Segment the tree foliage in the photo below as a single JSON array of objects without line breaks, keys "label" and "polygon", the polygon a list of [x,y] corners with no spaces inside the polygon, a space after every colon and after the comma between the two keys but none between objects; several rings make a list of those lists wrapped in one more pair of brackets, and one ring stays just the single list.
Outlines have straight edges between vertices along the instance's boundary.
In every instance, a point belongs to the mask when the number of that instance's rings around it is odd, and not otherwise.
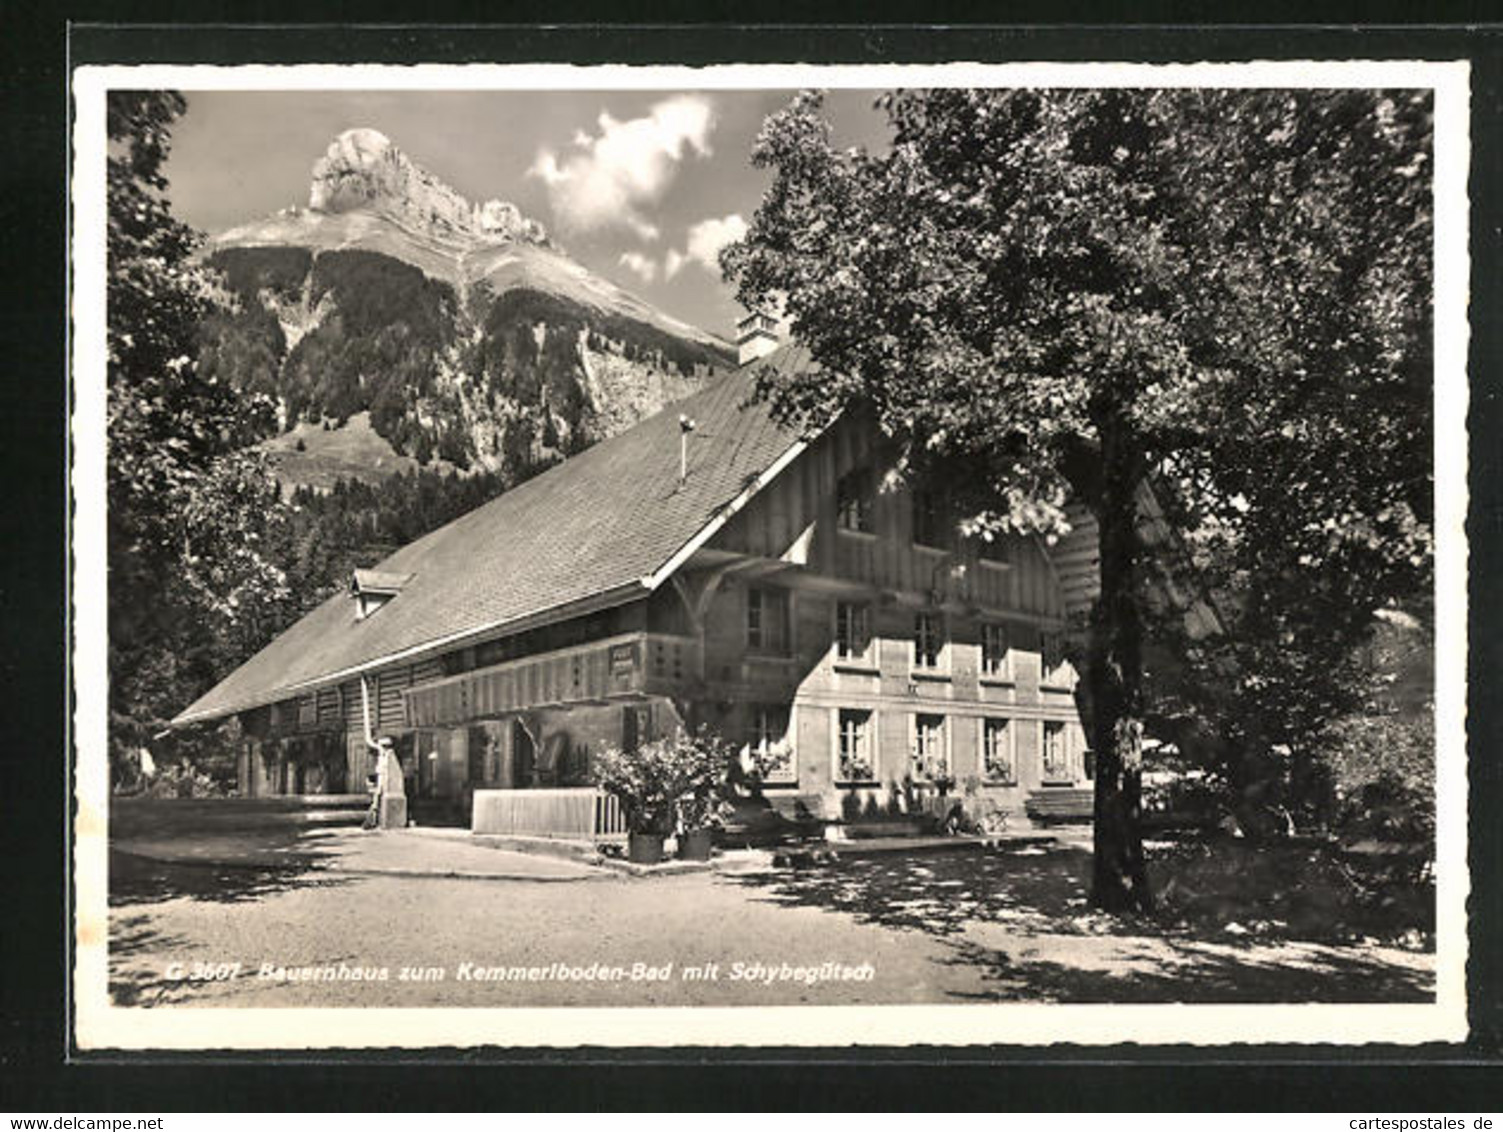
[{"label": "tree foliage", "polygon": [[109,602],[112,750],[116,755],[142,744],[222,669],[227,658],[245,655],[289,598],[283,573],[261,548],[281,517],[274,488],[260,463],[242,449],[268,429],[273,407],[263,398],[238,396],[228,385],[202,375],[194,359],[198,327],[210,313],[223,309],[230,299],[192,259],[198,236],[170,213],[161,167],[168,151],[170,124],[185,109],[181,96],[167,92],[111,92],[108,102],[108,270]]},{"label": "tree foliage", "polygon": [[[1208,688],[1186,681],[1177,694],[1221,729],[1248,719],[1241,745],[1262,748],[1329,710],[1340,679],[1326,680],[1320,666],[1351,652],[1379,604],[1415,591],[1428,570],[1429,96],[1407,92],[949,90],[885,95],[892,144],[882,153],[834,149],[817,94],[803,93],[763,126],[752,159],[774,175],[745,240],[726,249],[721,263],[749,308],[781,303],[819,372],[762,375],[759,388],[784,418],[817,424],[856,401],[871,407],[911,476],[938,476],[960,496],[967,526],[1051,536],[1065,529],[1065,502],[1073,496],[1094,510],[1101,532],[1101,591],[1088,633],[1085,711],[1097,762],[1095,900],[1108,908],[1149,906],[1138,827],[1141,722],[1152,706],[1144,668],[1145,635],[1155,629],[1134,492],[1145,479],[1161,488],[1197,559],[1229,597],[1221,660],[1240,686],[1219,715],[1210,711]],[[1299,722],[1279,705],[1291,695],[1305,706]]]}]

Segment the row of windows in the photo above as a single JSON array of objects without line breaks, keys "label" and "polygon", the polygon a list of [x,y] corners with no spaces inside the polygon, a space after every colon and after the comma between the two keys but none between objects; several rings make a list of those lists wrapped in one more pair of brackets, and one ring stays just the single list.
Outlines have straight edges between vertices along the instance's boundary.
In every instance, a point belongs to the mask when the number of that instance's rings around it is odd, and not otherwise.
[{"label": "row of windows", "polygon": [[[870,468],[860,467],[848,472],[837,480],[837,525],[840,530],[875,535],[875,478]],[[936,549],[950,549],[954,543],[955,522],[949,502],[942,492],[920,490],[911,494],[911,536],[913,544]],[[1005,544],[993,541],[983,543],[980,548],[981,558],[991,561],[1004,562],[1009,558]]]},{"label": "row of windows", "polygon": [[[788,602],[784,591],[751,588],[746,595],[746,645],[750,652],[785,654],[790,648]],[[863,603],[837,602],[835,609],[836,659],[854,663],[873,663],[872,606]],[[913,618],[911,662],[915,669],[939,671],[944,669],[949,638],[945,619],[936,613],[919,612]],[[1011,644],[1006,625],[988,621],[981,626],[981,672],[983,676],[1009,677]],[[1045,633],[1043,643],[1045,683],[1062,677],[1065,663],[1060,635]]]},{"label": "row of windows", "polygon": [[[745,748],[757,765],[765,781],[777,783],[794,782],[797,778],[789,732],[789,710],[783,705],[755,705],[749,713]],[[837,727],[837,779],[842,782],[877,782],[873,712],[869,709],[839,709]],[[915,781],[931,780],[950,775],[951,753],[946,733],[948,722],[944,715],[923,713],[914,716],[907,774]],[[1015,723],[1008,718],[988,717],[982,720],[980,736],[983,779],[996,784],[1016,784]],[[1047,781],[1064,781],[1071,777],[1065,724],[1060,721],[1042,721],[1043,778]]]},{"label": "row of windows", "polygon": [[[849,708],[839,710],[837,780],[844,782],[876,782],[873,711]],[[907,772],[914,781],[932,780],[951,774],[950,749],[946,734],[947,718],[938,714],[914,715]],[[1017,783],[1014,722],[1005,718],[988,717],[981,721],[981,764],[984,780],[1001,784]],[[1043,778],[1047,781],[1062,781],[1071,778],[1065,724],[1060,721],[1042,721]]]}]

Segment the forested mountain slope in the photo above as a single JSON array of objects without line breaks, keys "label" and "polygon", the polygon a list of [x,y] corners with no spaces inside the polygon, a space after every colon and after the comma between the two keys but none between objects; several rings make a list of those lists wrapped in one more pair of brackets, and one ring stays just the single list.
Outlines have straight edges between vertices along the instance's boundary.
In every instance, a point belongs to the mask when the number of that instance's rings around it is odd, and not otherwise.
[{"label": "forested mountain slope", "polygon": [[[691,392],[733,359],[725,342],[663,314],[568,258],[537,224],[503,201],[472,205],[371,129],[342,133],[314,168],[308,208],[292,208],[216,236],[204,251],[205,263],[219,273],[234,302],[203,324],[199,361],[205,374],[275,398],[284,433],[305,422],[338,430],[359,413],[399,456],[501,472],[574,453]],[[279,473],[294,482],[317,483],[316,458],[282,463]]]}]

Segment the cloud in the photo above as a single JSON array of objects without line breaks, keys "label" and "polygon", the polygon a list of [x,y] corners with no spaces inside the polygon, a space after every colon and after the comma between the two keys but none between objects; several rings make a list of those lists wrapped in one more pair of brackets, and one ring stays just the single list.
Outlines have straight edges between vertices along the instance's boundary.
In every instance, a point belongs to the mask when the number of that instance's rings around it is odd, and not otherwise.
[{"label": "cloud", "polygon": [[710,154],[709,137],[714,125],[713,106],[708,98],[682,94],[654,104],[646,116],[621,122],[603,111],[598,118],[596,135],[577,130],[570,150],[561,157],[547,148],[540,150],[528,173],[546,183],[554,213],[563,228],[577,232],[624,225],[646,241],[656,240],[660,231],[641,210],[659,200],[675,177],[680,162],[692,152],[702,156]]},{"label": "cloud", "polygon": [[748,230],[746,222],[738,212],[719,218],[707,218],[693,225],[688,230],[685,250],[669,249],[664,262],[665,277],[671,279],[686,265],[697,262],[718,279],[720,272],[718,258],[720,251],[727,245],[743,238]]},{"label": "cloud", "polygon": [[636,251],[628,251],[619,257],[618,263],[625,267],[647,283],[652,283],[658,276],[658,265],[655,260]]}]

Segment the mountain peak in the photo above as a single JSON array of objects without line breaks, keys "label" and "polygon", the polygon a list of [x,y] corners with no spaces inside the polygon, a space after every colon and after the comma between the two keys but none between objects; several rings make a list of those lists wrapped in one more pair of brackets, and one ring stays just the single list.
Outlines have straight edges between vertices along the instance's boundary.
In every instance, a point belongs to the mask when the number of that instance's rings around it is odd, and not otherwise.
[{"label": "mountain peak", "polygon": [[356,127],[340,133],[312,168],[309,210],[330,215],[362,210],[382,213],[421,230],[456,233],[491,241],[516,241],[545,245],[549,242],[542,224],[525,217],[513,203],[493,199],[476,205],[434,175],[415,163],[382,132],[368,127]]}]

